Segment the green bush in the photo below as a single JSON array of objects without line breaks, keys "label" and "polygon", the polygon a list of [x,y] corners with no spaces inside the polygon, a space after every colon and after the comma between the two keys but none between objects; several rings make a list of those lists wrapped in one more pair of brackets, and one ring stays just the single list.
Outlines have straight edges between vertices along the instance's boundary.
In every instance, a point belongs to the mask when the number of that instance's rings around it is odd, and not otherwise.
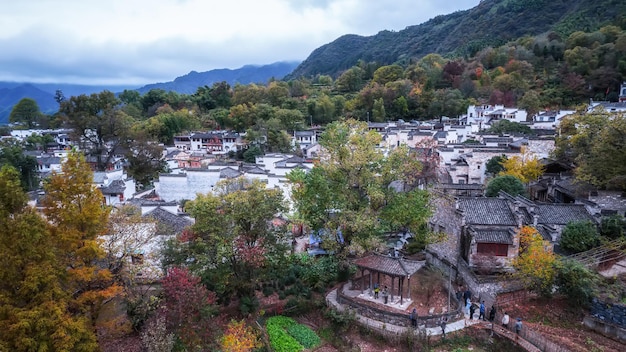
[{"label": "green bush", "polygon": [[291,318],[283,316],[275,316],[267,319],[266,324],[267,331],[272,349],[276,352],[298,352],[304,350],[306,343],[306,348],[311,348],[319,344],[319,337],[311,330],[308,327],[300,325]]},{"label": "green bush", "polygon": [[568,300],[572,306],[587,306],[595,294],[598,281],[596,275],[580,263],[574,260],[565,259],[557,263],[556,268],[556,275],[555,282],[558,291],[568,297]]},{"label": "green bush", "polygon": [[303,346],[308,349],[313,348],[319,345],[321,341],[317,334],[308,327],[300,324],[295,325],[291,325],[287,327],[287,332]]},{"label": "green bush", "polygon": [[512,196],[523,194],[525,190],[523,184],[517,177],[509,175],[502,176],[498,176],[491,180],[488,184],[486,190],[486,197],[497,197],[501,190],[507,193]]},{"label": "green bush", "polygon": [[257,298],[255,297],[254,297],[245,296],[241,298],[239,308],[242,314],[245,315],[251,314],[257,310],[259,306],[259,302]]},{"label": "green bush", "polygon": [[610,239],[617,239],[622,237],[626,231],[626,220],[623,216],[619,215],[612,215],[607,217],[603,217],[601,223],[601,235]]},{"label": "green bush", "polygon": [[562,232],[560,243],[561,247],[565,250],[574,253],[582,252],[590,249],[596,246],[599,242],[599,235],[596,227],[591,221],[578,221],[576,222],[571,222],[566,225]]}]

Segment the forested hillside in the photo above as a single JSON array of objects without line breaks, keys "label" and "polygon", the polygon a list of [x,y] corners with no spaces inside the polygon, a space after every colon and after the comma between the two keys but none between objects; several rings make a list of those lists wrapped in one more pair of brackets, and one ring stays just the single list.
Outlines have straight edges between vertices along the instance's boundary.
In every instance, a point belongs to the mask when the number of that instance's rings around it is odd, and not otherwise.
[{"label": "forested hillside", "polygon": [[289,77],[309,77],[318,74],[335,76],[354,65],[360,60],[367,62],[375,61],[381,64],[389,64],[422,57],[430,53],[435,53],[447,56],[460,56],[469,57],[487,46],[497,46],[526,35],[532,36],[551,31],[565,38],[576,30],[593,31],[609,23],[623,22],[626,11],[626,2],[619,0],[483,0],[474,8],[436,17],[422,24],[408,27],[398,32],[382,31],[373,36],[365,37],[354,35],[343,36],[334,41],[315,50]]}]

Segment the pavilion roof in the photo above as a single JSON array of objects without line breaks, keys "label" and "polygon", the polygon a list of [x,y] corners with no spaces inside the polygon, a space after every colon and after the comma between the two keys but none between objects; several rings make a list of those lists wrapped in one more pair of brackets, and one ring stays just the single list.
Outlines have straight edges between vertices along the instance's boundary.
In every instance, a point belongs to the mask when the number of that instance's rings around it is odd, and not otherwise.
[{"label": "pavilion roof", "polygon": [[371,254],[364,257],[354,260],[353,263],[360,268],[369,269],[369,270],[379,272],[391,276],[398,277],[411,276],[425,265],[425,261],[416,261],[393,257],[375,254]]}]

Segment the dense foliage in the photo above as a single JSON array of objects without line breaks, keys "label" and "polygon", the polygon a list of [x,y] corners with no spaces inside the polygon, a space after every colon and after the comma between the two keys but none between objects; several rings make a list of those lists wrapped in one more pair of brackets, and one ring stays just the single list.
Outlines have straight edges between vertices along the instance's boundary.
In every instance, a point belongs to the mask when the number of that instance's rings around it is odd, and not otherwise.
[{"label": "dense foliage", "polygon": [[367,124],[353,120],[348,120],[329,124],[318,142],[326,149],[319,162],[311,171],[295,170],[286,176],[293,184],[292,196],[297,214],[296,217],[306,223],[312,230],[323,238],[323,245],[328,249],[339,249],[342,255],[347,248],[354,252],[368,251],[378,248],[380,236],[387,231],[409,231],[418,236],[428,237],[429,233],[419,231],[430,215],[429,198],[428,193],[415,187],[420,183],[421,164],[407,147],[394,148],[386,157],[376,146],[380,143],[381,137],[379,133],[369,130]]},{"label": "dense foliage", "polygon": [[486,190],[486,196],[491,197],[497,197],[500,191],[503,191],[513,196],[524,194],[525,190],[524,186],[520,180],[516,177],[511,175],[504,175],[502,176],[498,176],[491,180],[488,184]]},{"label": "dense foliage", "polygon": [[576,167],[575,174],[578,180],[589,183],[600,188],[626,191],[626,130],[626,114],[599,110],[585,113],[581,112],[570,116],[562,121],[560,125],[560,134],[557,139],[556,144],[557,148],[555,154],[563,160],[574,163]]},{"label": "dense foliage", "polygon": [[282,316],[269,317],[266,323],[267,330],[271,345],[274,351],[281,352],[299,352],[306,348],[309,349],[316,347],[320,344],[320,339],[311,329],[306,326],[297,323],[291,318]]},{"label": "dense foliage", "polygon": [[590,249],[596,246],[599,242],[599,234],[596,225],[589,221],[569,222],[564,228],[561,235],[560,245],[565,250],[574,253],[582,252]]}]

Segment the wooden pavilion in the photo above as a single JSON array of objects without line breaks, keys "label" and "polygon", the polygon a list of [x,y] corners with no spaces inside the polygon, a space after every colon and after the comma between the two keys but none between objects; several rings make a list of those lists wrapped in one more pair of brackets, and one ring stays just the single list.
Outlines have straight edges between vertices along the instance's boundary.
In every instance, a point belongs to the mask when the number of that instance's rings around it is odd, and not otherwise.
[{"label": "wooden pavilion", "polygon": [[[393,301],[394,290],[400,298],[400,304],[403,304],[404,293],[407,292],[407,297],[411,296],[410,283],[411,276],[425,265],[425,261],[417,261],[409,260],[398,257],[394,257],[375,254],[371,254],[355,260],[352,262],[359,268],[361,275],[361,291],[363,292],[366,286],[372,288],[374,283],[380,284],[381,274],[385,275],[391,278],[390,297]],[[405,290],[405,278],[407,282],[407,289]],[[395,283],[397,278],[397,288]],[[368,278],[369,282],[365,281]]]}]

